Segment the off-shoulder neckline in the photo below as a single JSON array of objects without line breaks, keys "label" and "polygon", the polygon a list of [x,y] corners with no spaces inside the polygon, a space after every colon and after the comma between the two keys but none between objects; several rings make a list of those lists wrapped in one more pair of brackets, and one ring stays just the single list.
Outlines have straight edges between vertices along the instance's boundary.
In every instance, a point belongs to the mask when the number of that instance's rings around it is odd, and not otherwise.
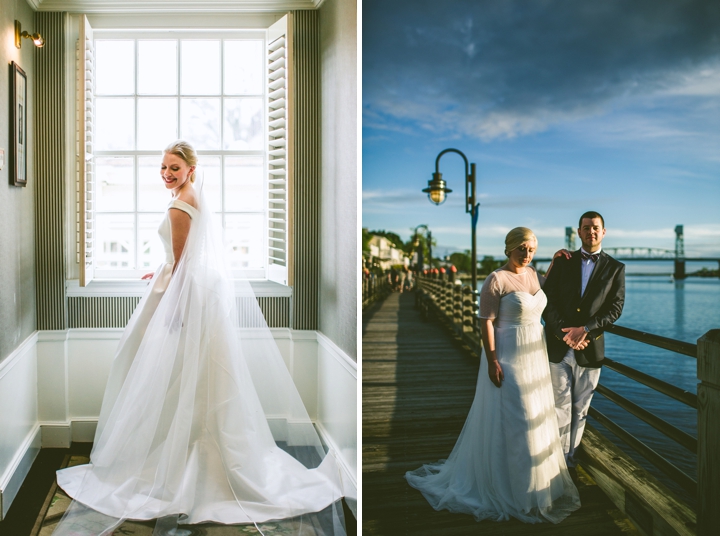
[{"label": "off-shoulder neckline", "polygon": [[176,199],[174,198],[170,201],[169,205],[172,205],[176,203],[181,203],[186,206],[189,207],[194,210],[197,211],[198,209],[192,205],[180,199]]}]

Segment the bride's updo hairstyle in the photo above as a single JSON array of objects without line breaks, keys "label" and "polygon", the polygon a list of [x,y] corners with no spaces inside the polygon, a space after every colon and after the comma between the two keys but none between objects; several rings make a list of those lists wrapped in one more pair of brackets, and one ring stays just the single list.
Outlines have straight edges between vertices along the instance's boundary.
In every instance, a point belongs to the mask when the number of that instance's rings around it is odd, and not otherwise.
[{"label": "bride's updo hairstyle", "polygon": [[[189,166],[197,166],[197,154],[194,148],[187,141],[181,140],[176,140],[166,147],[163,152],[165,154],[171,154],[180,157]],[[195,179],[195,171],[193,171],[190,176],[190,181],[194,183]]]},{"label": "bride's updo hairstyle", "polygon": [[505,243],[505,255],[509,257],[509,253],[525,242],[534,241],[537,245],[537,239],[534,233],[529,228],[523,227],[516,227],[509,232],[506,236]]}]

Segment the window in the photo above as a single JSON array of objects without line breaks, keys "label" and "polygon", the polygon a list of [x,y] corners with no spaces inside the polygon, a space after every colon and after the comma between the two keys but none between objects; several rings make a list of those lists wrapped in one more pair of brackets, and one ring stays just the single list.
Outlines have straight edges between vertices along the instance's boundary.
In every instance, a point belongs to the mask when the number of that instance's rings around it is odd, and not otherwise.
[{"label": "window", "polygon": [[204,181],[203,192],[216,218],[223,228],[233,271],[257,279],[272,279],[287,285],[287,172],[286,91],[288,84],[285,61],[287,56],[284,40],[267,31],[159,32],[94,31],[86,22],[78,50],[78,101],[85,124],[78,129],[79,163],[78,243],[83,287],[90,279],[136,278],[156,268],[165,254],[156,232],[170,198],[159,176],[162,148],[179,137],[192,143],[199,155],[198,174]]}]

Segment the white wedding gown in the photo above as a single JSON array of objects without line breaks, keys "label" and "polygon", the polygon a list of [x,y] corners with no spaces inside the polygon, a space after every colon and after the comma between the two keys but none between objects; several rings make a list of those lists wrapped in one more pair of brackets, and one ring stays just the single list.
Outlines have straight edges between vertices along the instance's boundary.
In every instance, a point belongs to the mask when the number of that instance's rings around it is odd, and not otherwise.
[{"label": "white wedding gown", "polygon": [[[234,283],[229,279],[223,259],[219,228],[213,228],[210,212],[201,203],[200,210],[174,199],[159,230],[168,257],[155,274],[121,338],[108,382],[89,464],[57,471],[58,483],[75,501],[54,534],[110,534],[125,519],[148,520],[172,516],[180,523],[258,524],[270,520],[293,518],[303,520],[302,515],[330,509],[335,524],[317,534],[344,534],[339,503],[342,496],[340,475],[333,452],[326,454],[246,280],[239,290],[244,318],[237,318]],[[193,223],[183,253],[174,273],[169,214],[172,207],[190,214]],[[78,533],[72,519],[84,516],[81,525],[94,527]]]},{"label": "white wedding gown", "polygon": [[[493,314],[483,315],[483,298],[493,301],[485,285],[495,289],[495,299],[498,303],[494,325],[497,357],[504,374],[504,381],[499,389],[489,380],[487,359],[483,351],[474,400],[461,433],[448,459],[424,466],[405,475],[409,484],[422,492],[434,509],[471,514],[479,521],[485,519],[500,521],[513,517],[528,523],[547,521],[558,523],[580,506],[579,495],[567,470],[560,442],[543,328],[539,320],[547,300],[539,286],[535,272],[528,269],[526,275],[518,275],[501,269],[488,277],[481,293],[481,316],[493,318]],[[534,282],[522,281],[534,277]]]}]

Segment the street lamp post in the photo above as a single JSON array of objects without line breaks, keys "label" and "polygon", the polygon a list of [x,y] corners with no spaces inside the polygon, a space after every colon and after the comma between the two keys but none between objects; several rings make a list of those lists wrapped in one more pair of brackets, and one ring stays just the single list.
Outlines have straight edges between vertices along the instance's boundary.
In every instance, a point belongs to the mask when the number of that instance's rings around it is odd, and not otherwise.
[{"label": "street lamp post", "polygon": [[[432,268],[432,236],[431,232],[426,224],[421,224],[415,227],[414,234],[414,244],[417,249],[420,245],[418,235],[418,230],[422,228],[426,230],[426,239],[428,248],[429,256],[429,263]],[[418,250],[417,268],[418,274],[422,272],[423,268],[423,252],[421,247]]]},{"label": "street lamp post", "polygon": [[460,151],[456,149],[451,148],[441,151],[437,156],[432,180],[428,182],[428,187],[421,191],[427,193],[430,201],[437,205],[441,204],[446,200],[446,195],[452,191],[446,187],[446,182],[442,179],[442,175],[439,171],[439,162],[441,157],[448,152],[453,152],[458,154],[462,157],[465,164],[465,211],[471,215],[471,267],[472,287],[474,295],[477,295],[477,259],[476,236],[476,228],[478,215],[479,203],[476,203],[476,167],[475,163],[469,163],[467,157]]},{"label": "street lamp post", "polygon": [[432,234],[430,230],[428,228],[426,237],[428,250],[429,261],[429,265],[432,270],[432,235]]}]

